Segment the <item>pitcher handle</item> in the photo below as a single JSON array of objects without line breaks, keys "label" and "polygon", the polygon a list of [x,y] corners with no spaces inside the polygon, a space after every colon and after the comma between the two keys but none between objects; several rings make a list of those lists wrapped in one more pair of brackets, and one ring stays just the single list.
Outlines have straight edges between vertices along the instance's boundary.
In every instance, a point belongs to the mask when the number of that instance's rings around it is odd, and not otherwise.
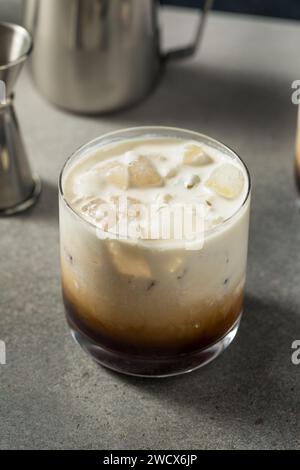
[{"label": "pitcher handle", "polygon": [[194,54],[200,44],[205,26],[207,18],[209,12],[212,8],[214,0],[205,0],[201,16],[200,14],[199,22],[195,36],[194,40],[188,45],[184,47],[180,48],[172,49],[166,52],[164,52],[162,58],[166,61],[176,59],[180,59],[188,57]]}]

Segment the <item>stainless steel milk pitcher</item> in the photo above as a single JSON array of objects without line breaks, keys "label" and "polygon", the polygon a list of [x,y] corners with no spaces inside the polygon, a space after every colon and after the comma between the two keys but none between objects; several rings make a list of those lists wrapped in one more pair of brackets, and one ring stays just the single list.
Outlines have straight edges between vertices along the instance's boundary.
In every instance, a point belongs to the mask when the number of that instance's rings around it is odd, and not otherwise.
[{"label": "stainless steel milk pitcher", "polygon": [[158,78],[165,58],[182,57],[193,54],[200,41],[206,17],[213,0],[205,0],[194,43],[186,47],[163,54],[160,50],[157,11],[158,4],[156,0],[25,0],[24,21],[26,26],[33,35],[35,47],[31,60],[31,69],[34,81],[39,89],[51,102],[70,111],[86,113],[96,113],[112,111],[132,104],[144,97],[151,90]]}]

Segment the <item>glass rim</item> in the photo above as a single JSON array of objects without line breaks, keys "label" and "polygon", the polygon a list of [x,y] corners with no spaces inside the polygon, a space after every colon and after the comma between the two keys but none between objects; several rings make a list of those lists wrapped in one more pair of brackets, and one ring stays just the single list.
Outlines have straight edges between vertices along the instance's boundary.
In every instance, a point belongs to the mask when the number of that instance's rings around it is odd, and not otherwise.
[{"label": "glass rim", "polygon": [[[77,148],[66,160],[60,172],[58,184],[59,194],[68,210],[76,217],[85,224],[87,224],[94,229],[100,229],[95,223],[89,221],[73,208],[67,199],[64,193],[62,180],[66,169],[71,161],[88,147],[101,141],[108,138],[131,132],[141,132],[141,138],[149,132],[157,132],[157,136],[159,139],[159,131],[183,132],[201,139],[201,138],[217,145],[221,145],[226,150],[233,154],[236,159],[240,162],[246,173],[248,185],[247,191],[245,197],[240,205],[235,212],[225,219],[219,224],[214,227],[203,230],[204,239],[207,234],[213,234],[232,221],[241,211],[248,201],[251,193],[252,184],[250,174],[247,166],[239,155],[230,147],[221,141],[202,133],[188,129],[166,126],[137,126],[135,127],[121,128],[117,130],[106,133],[91,140]],[[135,238],[127,236],[118,240],[134,240],[143,243],[150,243],[154,241],[164,242],[168,242],[168,240],[135,239]]]}]

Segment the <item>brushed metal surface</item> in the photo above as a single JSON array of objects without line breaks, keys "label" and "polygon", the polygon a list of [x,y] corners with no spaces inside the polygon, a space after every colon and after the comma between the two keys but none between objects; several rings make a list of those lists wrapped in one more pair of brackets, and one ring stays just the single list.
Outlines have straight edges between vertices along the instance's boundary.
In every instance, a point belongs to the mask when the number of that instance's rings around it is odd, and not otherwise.
[{"label": "brushed metal surface", "polygon": [[[24,23],[34,37],[35,48],[31,61],[31,69],[34,81],[43,95],[56,105],[75,112],[90,113],[107,112],[128,106],[138,101],[150,92],[157,81],[165,59],[160,50],[160,41],[158,25],[158,4],[155,0],[25,0],[24,9]],[[206,14],[213,0],[206,0],[204,10],[194,43],[177,51],[171,51],[166,57],[178,57],[192,54],[200,40]]]}]

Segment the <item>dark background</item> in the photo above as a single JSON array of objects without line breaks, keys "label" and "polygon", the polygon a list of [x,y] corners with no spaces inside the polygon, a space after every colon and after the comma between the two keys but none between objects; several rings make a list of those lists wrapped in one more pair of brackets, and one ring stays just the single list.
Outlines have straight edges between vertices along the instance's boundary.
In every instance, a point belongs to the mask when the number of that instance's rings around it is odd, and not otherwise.
[{"label": "dark background", "polygon": [[[242,13],[249,14],[266,16],[287,18],[292,19],[300,19],[300,0],[215,0],[214,7],[215,10],[220,10],[230,12]],[[161,0],[162,4],[191,7],[198,7],[203,5],[203,0]]]}]

